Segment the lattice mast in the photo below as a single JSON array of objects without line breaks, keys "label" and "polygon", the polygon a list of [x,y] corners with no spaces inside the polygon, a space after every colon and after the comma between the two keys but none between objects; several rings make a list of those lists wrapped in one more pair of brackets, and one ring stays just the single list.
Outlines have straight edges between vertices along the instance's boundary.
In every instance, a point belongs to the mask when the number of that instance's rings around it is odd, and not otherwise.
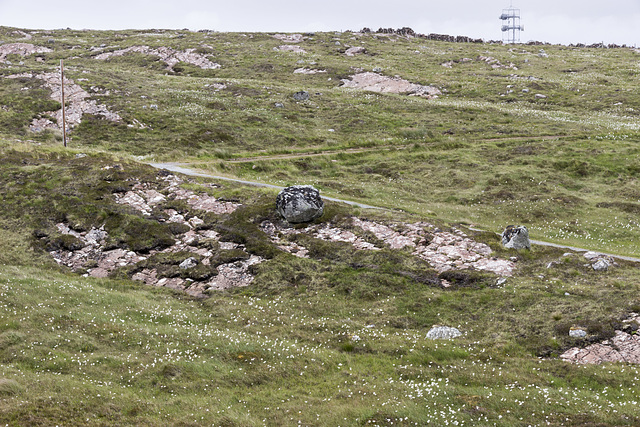
[{"label": "lattice mast", "polygon": [[499,19],[503,21],[502,29],[502,41],[508,43],[520,43],[520,32],[524,30],[524,25],[521,25],[520,20],[520,9],[514,8],[512,3],[509,8],[503,9]]}]

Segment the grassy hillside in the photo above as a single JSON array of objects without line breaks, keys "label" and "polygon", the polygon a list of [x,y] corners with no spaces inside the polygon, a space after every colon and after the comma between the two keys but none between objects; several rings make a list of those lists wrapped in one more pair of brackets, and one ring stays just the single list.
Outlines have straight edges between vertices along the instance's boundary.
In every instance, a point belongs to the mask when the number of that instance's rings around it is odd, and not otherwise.
[{"label": "grassy hillside", "polygon": [[[557,357],[566,350],[604,341],[620,330],[635,335],[638,325],[625,321],[640,310],[638,264],[619,260],[606,272],[595,271],[581,253],[539,246],[520,252],[502,248],[495,234],[509,224],[526,224],[533,239],[640,257],[638,142],[640,138],[640,53],[633,50],[439,42],[390,34],[324,33],[290,36],[158,30],[106,32],[61,30],[37,31],[0,27],[0,360],[0,423],[12,425],[570,425],[638,425],[639,371],[634,364],[572,365]],[[282,225],[273,207],[276,191],[202,178],[184,178],[171,190],[167,174],[144,163],[173,160],[208,173],[281,185],[312,184],[328,195],[387,208],[376,212],[327,201],[325,213],[313,226],[342,228],[380,251],[355,250],[350,243],[324,240],[297,227],[277,241],[263,230],[265,222]],[[503,280],[492,272],[467,270],[440,271],[406,247],[397,250],[350,222],[353,215],[401,231],[415,223],[432,239],[441,232],[462,232],[491,249],[491,256],[515,262],[516,274]],[[131,280],[139,272],[155,269],[164,280],[178,280],[189,289],[216,276],[216,268],[251,256],[263,260],[246,271],[254,280],[248,287],[202,291],[197,299],[184,292]],[[56,263],[52,254],[78,252],[85,243],[73,236],[99,229],[109,233],[103,247],[141,257],[140,263],[114,266],[107,277],[92,277],[95,259],[72,269]],[[440,89],[437,99],[343,88],[342,80],[367,71]],[[61,108],[52,83],[62,58],[68,80],[68,109],[85,108],[85,114],[71,126],[69,148],[64,150],[57,119],[47,113]],[[176,189],[241,205],[225,213],[200,211],[176,195]],[[159,191],[165,198],[145,213],[120,201],[123,195],[143,191]],[[199,240],[177,252],[161,252],[180,243],[190,226],[169,220],[169,210],[191,222],[194,231],[219,237]],[[429,340],[426,333],[435,325],[457,327],[463,334],[454,340]],[[308,259],[282,250],[282,243],[308,249]],[[178,267],[188,255],[200,262],[197,268]],[[584,339],[568,336],[577,327],[588,333]],[[48,121],[50,129],[34,132],[34,124]],[[364,53],[347,56],[350,47],[364,47]],[[299,90],[309,93],[305,101],[292,98]],[[27,54],[19,43],[39,48]],[[281,46],[296,46],[306,53],[296,53]]]}]

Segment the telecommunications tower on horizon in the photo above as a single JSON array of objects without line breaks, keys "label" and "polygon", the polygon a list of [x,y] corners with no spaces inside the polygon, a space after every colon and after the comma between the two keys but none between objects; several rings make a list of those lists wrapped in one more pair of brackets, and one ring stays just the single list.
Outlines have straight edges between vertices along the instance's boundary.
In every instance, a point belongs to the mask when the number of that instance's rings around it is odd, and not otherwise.
[{"label": "telecommunications tower on horizon", "polygon": [[501,28],[502,32],[502,41],[511,44],[520,42],[520,32],[524,30],[524,26],[520,24],[520,9],[514,8],[511,2],[509,9],[502,9],[502,15],[498,18],[504,22]]}]

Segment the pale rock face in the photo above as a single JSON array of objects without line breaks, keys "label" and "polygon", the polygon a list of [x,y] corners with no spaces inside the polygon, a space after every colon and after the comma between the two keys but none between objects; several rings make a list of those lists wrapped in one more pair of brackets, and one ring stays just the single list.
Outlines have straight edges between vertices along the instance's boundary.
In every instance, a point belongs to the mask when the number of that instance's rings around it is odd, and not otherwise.
[{"label": "pale rock face", "polygon": [[343,87],[382,93],[391,93],[406,94],[412,96],[420,96],[428,99],[435,98],[442,93],[437,88],[430,86],[425,86],[413,83],[398,77],[390,77],[371,72],[362,72],[351,77],[351,80],[347,79],[342,79]]},{"label": "pale rock face", "polygon": [[571,328],[569,332],[569,336],[571,337],[578,338],[583,338],[587,336],[587,332],[583,329],[579,328]]},{"label": "pale rock face", "polygon": [[306,185],[298,185],[284,188],[278,195],[276,199],[276,209],[289,223],[300,223],[309,222],[320,217],[323,213],[324,203],[321,198],[318,190],[312,186]]},{"label": "pale rock face", "polygon": [[507,248],[516,249],[530,249],[531,245],[529,238],[529,234],[527,228],[524,226],[519,226],[509,225],[504,231],[501,236],[502,240],[502,244]]},{"label": "pale rock face", "polygon": [[573,347],[560,355],[561,359],[572,363],[581,364],[600,364],[606,362],[614,362],[631,363],[636,364],[640,363],[640,336],[636,335],[631,335],[622,331],[616,331],[616,335],[612,339],[590,345],[584,348]]},{"label": "pale rock face", "polygon": [[366,49],[365,48],[360,46],[361,47],[352,47],[346,50],[345,53],[346,56],[350,56],[352,57],[357,55],[360,54],[366,53]]},{"label": "pale rock face", "polygon": [[461,336],[462,334],[458,329],[453,327],[439,326],[434,326],[429,330],[427,334],[427,338],[434,339],[452,339]]}]

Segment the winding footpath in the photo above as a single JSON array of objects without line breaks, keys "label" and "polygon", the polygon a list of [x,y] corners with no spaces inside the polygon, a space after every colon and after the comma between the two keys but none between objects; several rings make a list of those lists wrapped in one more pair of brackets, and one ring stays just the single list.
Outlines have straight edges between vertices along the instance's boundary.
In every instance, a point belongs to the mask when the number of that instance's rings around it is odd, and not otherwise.
[{"label": "winding footpath", "polygon": [[[204,173],[185,167],[184,164],[171,162],[172,163],[149,163],[149,165],[159,169],[165,169],[169,171],[183,174],[189,176],[210,178],[240,183],[242,184],[281,190],[285,188],[285,187],[269,184],[232,178]],[[388,210],[385,208],[374,206],[352,201],[322,196],[322,198],[327,200],[344,203],[354,206],[367,209]]]},{"label": "winding footpath", "polygon": [[[172,172],[183,174],[189,176],[210,178],[215,179],[229,181],[248,185],[281,190],[284,187],[263,183],[243,180],[199,172],[184,166],[184,164],[175,162],[167,163],[148,163],[149,165],[159,169],[165,169]],[[583,252],[594,251],[591,249],[582,248],[571,246],[535,240],[530,240],[531,244],[542,246],[566,249],[578,252]],[[342,199],[322,196],[324,199],[332,201],[339,202],[366,209],[387,210],[387,208],[379,207]],[[614,258],[634,262],[640,262],[640,258],[619,255],[595,251],[601,254],[613,257]],[[468,227],[470,230],[483,232],[487,230]]]}]

